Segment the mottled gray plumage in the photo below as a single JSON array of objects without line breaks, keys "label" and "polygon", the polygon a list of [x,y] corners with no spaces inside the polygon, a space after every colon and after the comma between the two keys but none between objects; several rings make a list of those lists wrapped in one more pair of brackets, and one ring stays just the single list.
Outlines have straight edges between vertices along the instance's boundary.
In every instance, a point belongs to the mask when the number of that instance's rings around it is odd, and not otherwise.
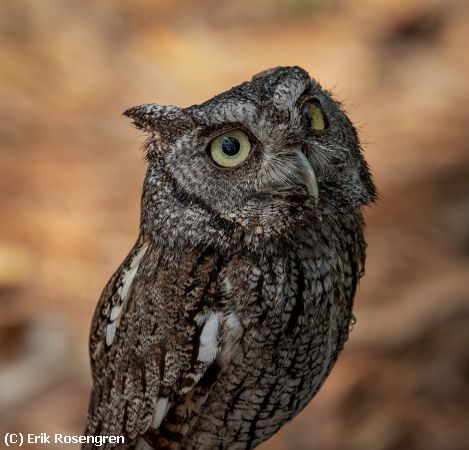
[{"label": "mottled gray plumage", "polygon": [[[361,208],[375,199],[375,190],[353,126],[337,102],[299,67],[274,68],[200,105],[183,108],[145,105],[125,111],[139,128],[149,133],[146,143],[148,166],[142,198],[140,235],[133,249],[109,282],[100,299],[91,328],[90,349],[94,383],[85,433],[99,435],[125,435],[126,445],[113,448],[164,449],[250,449],[264,441],[301,410],[319,390],[347,340],[357,282],[362,275],[365,256]],[[249,138],[251,149],[248,158],[236,168],[223,168],[212,162],[210,146],[215,137],[237,128]],[[314,129],[303,111],[313,101],[326,120]]]}]

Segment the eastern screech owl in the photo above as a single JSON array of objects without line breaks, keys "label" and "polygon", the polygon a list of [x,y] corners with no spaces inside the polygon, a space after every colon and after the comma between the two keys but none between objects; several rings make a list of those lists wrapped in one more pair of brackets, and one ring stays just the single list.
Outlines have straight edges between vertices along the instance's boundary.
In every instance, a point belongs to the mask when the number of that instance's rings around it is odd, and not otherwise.
[{"label": "eastern screech owl", "polygon": [[93,386],[86,428],[87,435],[125,435],[126,444],[104,448],[171,449],[251,449],[270,437],[305,406],[319,390],[347,340],[357,282],[363,273],[365,246],[361,208],[375,200],[375,189],[355,129],[337,102],[300,67],[281,67],[262,72],[252,79],[200,105],[182,108],[152,104],[131,108],[125,112],[149,136],[145,144],[148,167],[142,195],[140,235],[134,247],[108,283],[100,299],[91,328],[90,346]]}]

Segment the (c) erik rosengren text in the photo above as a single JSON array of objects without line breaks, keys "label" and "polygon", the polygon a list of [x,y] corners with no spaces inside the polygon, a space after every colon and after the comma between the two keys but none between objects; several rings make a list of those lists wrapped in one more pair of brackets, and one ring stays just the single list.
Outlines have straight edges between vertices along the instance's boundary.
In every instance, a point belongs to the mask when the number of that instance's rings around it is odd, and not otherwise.
[{"label": "(c) erik rosengren text", "polygon": [[106,444],[124,444],[125,442],[123,436],[102,436],[66,435],[58,433],[52,435],[44,432],[39,434],[27,433],[29,434],[17,433],[6,433],[4,440],[7,446],[22,446],[25,444],[82,444],[86,443],[95,445],[96,447],[100,447]]}]

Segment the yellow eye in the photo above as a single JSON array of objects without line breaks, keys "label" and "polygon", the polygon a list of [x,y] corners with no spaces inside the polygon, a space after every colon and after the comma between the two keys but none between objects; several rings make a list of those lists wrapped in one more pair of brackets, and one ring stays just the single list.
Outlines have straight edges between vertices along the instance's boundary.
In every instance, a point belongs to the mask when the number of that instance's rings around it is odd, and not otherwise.
[{"label": "yellow eye", "polygon": [[217,137],[210,143],[209,153],[212,159],[218,166],[228,168],[237,166],[246,160],[249,155],[251,148],[251,144],[247,135],[242,130],[233,130]]},{"label": "yellow eye", "polygon": [[310,128],[318,131],[323,130],[327,127],[327,121],[324,113],[318,100],[316,99],[312,99],[306,103],[303,107],[302,111],[304,116],[307,120]]}]

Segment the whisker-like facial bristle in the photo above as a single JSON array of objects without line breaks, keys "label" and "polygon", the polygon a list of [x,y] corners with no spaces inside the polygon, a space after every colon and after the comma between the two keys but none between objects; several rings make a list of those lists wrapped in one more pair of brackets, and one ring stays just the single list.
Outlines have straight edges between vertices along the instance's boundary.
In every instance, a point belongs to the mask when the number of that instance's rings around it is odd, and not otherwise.
[{"label": "whisker-like facial bristle", "polygon": [[[325,145],[318,142],[314,142],[312,155],[319,167],[319,169],[324,169],[324,168],[332,165],[336,166],[339,160],[342,164],[349,163],[353,160],[350,156],[350,150],[344,147],[337,144]],[[315,148],[319,151],[314,151]]]},{"label": "whisker-like facial bristle", "polygon": [[283,151],[281,150],[271,154],[266,157],[264,163],[264,167],[260,178],[264,184],[273,185],[287,189],[291,188],[301,183],[302,177],[301,178],[300,168],[294,156],[291,151]]}]

